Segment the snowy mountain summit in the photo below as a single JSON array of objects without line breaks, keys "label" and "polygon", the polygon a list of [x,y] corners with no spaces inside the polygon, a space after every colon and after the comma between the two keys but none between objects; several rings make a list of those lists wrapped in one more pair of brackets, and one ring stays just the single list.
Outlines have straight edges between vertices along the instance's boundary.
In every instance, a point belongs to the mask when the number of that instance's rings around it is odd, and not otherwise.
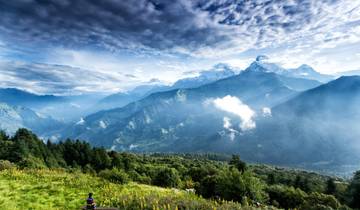
[{"label": "snowy mountain summit", "polygon": [[266,72],[272,72],[281,75],[289,77],[301,78],[305,79],[316,80],[322,82],[322,83],[327,82],[333,79],[334,79],[334,77],[330,75],[321,74],[315,70],[310,66],[306,64],[302,64],[302,65],[296,68],[292,68],[288,69],[282,67],[275,63],[271,63],[268,56],[264,55],[260,55],[256,57],[255,61],[251,63],[249,67],[245,69],[245,71]]}]

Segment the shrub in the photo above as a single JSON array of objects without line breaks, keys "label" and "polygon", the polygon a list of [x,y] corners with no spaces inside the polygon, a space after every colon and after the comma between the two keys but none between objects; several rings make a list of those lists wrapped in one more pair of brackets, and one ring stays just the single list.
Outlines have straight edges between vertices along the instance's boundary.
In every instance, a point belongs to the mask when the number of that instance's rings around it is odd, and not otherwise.
[{"label": "shrub", "polygon": [[316,193],[311,193],[306,199],[306,201],[302,208],[300,209],[308,209],[312,208],[316,206],[322,206],[328,209],[339,209],[339,208],[341,205],[336,198],[332,195],[327,195],[320,193],[318,193],[314,192]]},{"label": "shrub", "polygon": [[263,190],[264,189],[264,185],[259,179],[254,177],[251,172],[247,171],[243,172],[239,172],[239,170],[231,169],[227,171],[219,174],[217,182],[216,190],[220,197],[225,198],[223,199],[230,200],[241,201],[245,196],[254,201],[262,202],[266,200],[265,194]]},{"label": "shrub", "polygon": [[131,180],[138,183],[145,184],[149,184],[153,183],[151,181],[151,177],[148,176],[144,173],[141,174],[134,170],[131,170],[126,172]]},{"label": "shrub", "polygon": [[98,176],[107,180],[114,183],[123,184],[128,183],[129,179],[128,175],[123,171],[124,170],[114,168],[114,169],[111,170],[107,169],[103,170],[99,172]]},{"label": "shrub", "polygon": [[47,167],[43,160],[39,158],[33,156],[29,156],[29,157],[24,158],[17,164],[21,167],[19,168],[26,168],[39,169],[43,169],[47,168]]},{"label": "shrub", "polygon": [[82,171],[85,173],[93,175],[96,175],[96,171],[94,170],[90,164],[87,164],[84,166]]},{"label": "shrub", "polygon": [[5,170],[7,170],[12,169],[17,167],[14,165],[14,164],[7,160],[0,160],[0,171]]},{"label": "shrub", "polygon": [[173,168],[163,167],[164,168],[160,168],[156,174],[153,180],[153,184],[158,186],[165,187],[178,187],[180,183],[180,178],[179,174],[177,170]]},{"label": "shrub", "polygon": [[294,187],[289,187],[278,185],[274,185],[276,186],[272,186],[267,189],[269,196],[270,202],[272,202],[276,201],[279,205],[281,207],[286,209],[290,209],[299,208],[299,206],[303,205],[305,201],[306,195],[306,193],[299,189],[295,189]]}]

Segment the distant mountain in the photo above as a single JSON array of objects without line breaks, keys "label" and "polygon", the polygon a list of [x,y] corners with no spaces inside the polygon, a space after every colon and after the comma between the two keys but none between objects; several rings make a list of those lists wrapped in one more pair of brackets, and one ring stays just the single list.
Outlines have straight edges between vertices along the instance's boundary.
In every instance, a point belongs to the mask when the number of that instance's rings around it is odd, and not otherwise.
[{"label": "distant mountain", "polygon": [[[228,77],[196,88],[178,89],[155,93],[121,108],[99,112],[88,116],[65,130],[62,136],[87,140],[96,145],[100,145],[119,150],[156,151],[193,151],[210,150],[208,140],[220,135],[219,133],[232,132],[242,133],[239,124],[245,129],[252,127],[252,119],[247,116],[236,117],[238,111],[225,111],[221,109],[231,109],[232,104],[218,108],[215,102],[224,100],[225,105],[227,100],[235,103],[235,108],[245,109],[251,116],[262,115],[268,108],[283,102],[299,93],[299,89],[309,89],[317,86],[322,83],[305,79],[284,77],[268,71],[255,63],[238,75]],[[230,119],[237,130],[233,128],[225,128],[224,121],[226,116]],[[249,124],[244,123],[240,118],[247,119]]]},{"label": "distant mountain", "polygon": [[95,94],[87,95],[62,96],[46,95],[38,95],[14,88],[4,88],[0,90],[0,103],[5,103],[12,106],[16,106],[27,107],[35,111],[44,115],[50,116],[59,120],[65,121],[69,121],[81,118],[80,117],[90,113],[88,109],[98,100],[104,96]]},{"label": "distant mountain", "polygon": [[130,103],[141,99],[142,98],[147,96],[155,92],[159,92],[164,91],[171,89],[171,87],[169,86],[157,84],[149,84],[145,85],[141,85],[127,92],[121,92],[109,95],[104,98],[97,103],[93,109],[96,110],[104,110],[122,107]]},{"label": "distant mountain", "polygon": [[[272,117],[265,120],[258,124],[256,137],[250,138],[254,145],[261,145],[261,148],[253,151],[253,158],[257,156],[259,160],[270,159],[282,163],[311,163],[321,165],[348,164],[353,164],[360,160],[360,156],[358,152],[360,149],[359,139],[360,139],[360,102],[360,76],[350,76],[348,77],[343,77],[302,93],[296,97],[282,104],[275,106],[272,110]],[[286,154],[287,160],[282,159]],[[259,158],[261,153],[263,158]]]},{"label": "distant mountain", "polygon": [[298,67],[299,68],[290,69],[286,69],[281,67],[276,64],[268,62],[268,58],[263,55],[256,57],[256,61],[251,64],[250,67],[251,68],[255,70],[264,70],[268,72],[272,72],[285,76],[290,77],[307,79],[320,81],[321,83],[328,82],[336,77],[333,77],[335,76],[322,74],[314,70],[311,66],[304,64]]},{"label": "distant mountain", "polygon": [[37,95],[29,92],[14,88],[2,88],[4,89],[0,89],[0,102],[2,102],[10,104],[19,106],[34,107],[40,107],[44,105],[44,104],[53,103],[57,103],[61,102],[65,100],[65,98],[51,95]]},{"label": "distant mountain", "polygon": [[255,61],[251,63],[249,67],[244,70],[245,72],[252,71],[250,72],[276,73],[277,75],[281,75],[283,76],[278,78],[285,84],[283,85],[285,85],[291,89],[298,91],[302,91],[307,90],[311,88],[316,87],[322,84],[317,80],[308,79],[304,78],[300,78],[289,74],[288,71],[283,68],[278,66],[278,65],[271,63],[266,63],[261,59],[258,57]]},{"label": "distant mountain", "polygon": [[179,80],[173,84],[172,89],[189,88],[199,87],[199,86],[211,83],[212,82],[225,78],[230,77],[235,75],[235,73],[233,69],[228,65],[226,64],[220,63],[216,65],[210,70],[200,72],[199,76],[195,77],[192,77]]},{"label": "distant mountain", "polygon": [[95,109],[102,110],[122,107],[130,103],[141,99],[153,93],[166,91],[183,88],[194,88],[228,77],[236,75],[231,67],[225,64],[220,64],[216,65],[210,70],[200,72],[198,76],[181,79],[176,82],[171,86],[163,85],[157,82],[154,84],[149,84],[141,85],[127,92],[121,92],[113,94],[108,96],[103,99],[97,104]]},{"label": "distant mountain", "polygon": [[289,69],[286,74],[283,75],[294,77],[317,80],[321,82],[328,82],[334,79],[335,77],[331,75],[322,74],[314,70],[312,67],[305,64],[304,64],[294,69]]},{"label": "distant mountain", "polygon": [[353,70],[351,71],[339,72],[335,74],[335,75],[339,77],[342,76],[359,76],[360,74],[360,70]]},{"label": "distant mountain", "polygon": [[34,131],[36,134],[41,135],[45,132],[52,130],[56,130],[62,128],[63,124],[53,119],[48,117],[42,116],[38,114],[32,110],[24,107],[18,106],[11,106],[4,103],[0,103],[0,129],[5,131],[10,134],[13,134],[17,129],[22,128],[28,128]]}]

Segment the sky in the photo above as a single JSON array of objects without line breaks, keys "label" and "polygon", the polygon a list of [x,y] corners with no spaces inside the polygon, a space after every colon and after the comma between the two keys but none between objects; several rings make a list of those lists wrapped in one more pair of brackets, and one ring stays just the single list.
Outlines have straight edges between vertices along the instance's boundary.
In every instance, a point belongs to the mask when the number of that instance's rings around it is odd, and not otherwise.
[{"label": "sky", "polygon": [[146,84],[150,81],[159,81],[168,84],[186,76],[188,72],[197,72],[211,68],[218,63],[227,63],[234,67],[244,69],[260,54],[267,55],[271,61],[288,68],[293,68],[305,63],[322,73],[331,74],[337,72],[352,70],[360,70],[360,0],[167,0],[75,0],[18,0],[12,1],[0,0],[0,87],[15,87],[42,94],[64,94],[94,92],[109,92],[125,91],[139,84]]}]

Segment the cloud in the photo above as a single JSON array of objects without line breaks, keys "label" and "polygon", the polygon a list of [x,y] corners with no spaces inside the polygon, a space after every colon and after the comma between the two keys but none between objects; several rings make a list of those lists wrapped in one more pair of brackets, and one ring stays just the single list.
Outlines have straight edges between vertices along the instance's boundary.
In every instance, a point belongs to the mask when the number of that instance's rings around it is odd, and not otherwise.
[{"label": "cloud", "polygon": [[211,57],[258,48],[270,47],[276,44],[299,42],[316,42],[319,34],[324,34],[325,37],[320,37],[323,44],[334,42],[354,41],[359,39],[353,29],[359,26],[359,2],[351,0],[306,0],[302,1],[288,0],[279,1],[269,0],[236,1],[230,0],[176,0],[172,1],[164,0],[98,1],[46,1],[8,1],[0,3],[0,33],[8,40],[26,45],[40,46],[45,45],[60,45],[66,48],[97,48],[106,49],[112,52],[123,50],[136,54],[176,53],[204,57]]},{"label": "cloud", "polygon": [[[67,0],[29,0],[25,1],[4,1],[0,3],[0,59],[57,64],[84,69],[90,74],[81,74],[82,78],[73,84],[63,78],[60,82],[49,81],[45,83],[41,77],[29,77],[29,81],[19,74],[6,72],[1,77],[1,86],[11,85],[42,92],[88,91],[99,90],[111,91],[131,88],[136,84],[144,83],[150,78],[156,78],[170,83],[186,76],[183,72],[196,76],[201,69],[206,69],[219,62],[226,62],[243,69],[250,63],[257,54],[267,54],[276,62],[289,67],[295,67],[307,63],[323,73],[330,73],[360,68],[358,57],[360,46],[360,2],[352,0],[252,0],[245,1],[223,0],[136,0],[120,1],[110,0],[106,1],[84,0],[73,1]],[[51,74],[51,68],[41,73],[35,70],[25,74],[47,75]],[[70,68],[64,69],[71,78],[78,78],[80,70],[70,74]],[[59,71],[54,71],[54,78],[59,77]],[[110,81],[100,82],[100,77]]]},{"label": "cloud", "polygon": [[236,130],[232,128],[231,119],[227,117],[224,117],[223,120],[223,126],[229,133],[229,137],[231,141],[232,139],[232,142],[235,138],[237,134],[238,134],[240,133]]},{"label": "cloud", "polygon": [[10,87],[21,88],[34,93],[43,94],[68,95],[78,94],[90,92],[109,92],[118,91],[127,86],[132,86],[132,81],[128,77],[104,72],[100,72],[84,69],[61,65],[55,65],[36,63],[10,62],[4,61],[6,62],[0,62],[0,87]]},{"label": "cloud", "polygon": [[215,107],[221,110],[226,112],[231,113],[239,117],[241,121],[240,126],[240,128],[244,131],[253,129],[257,126],[253,118],[255,117],[255,113],[249,106],[245,104],[238,98],[233,96],[228,95],[222,98],[217,98],[212,101]]},{"label": "cloud", "polygon": [[271,117],[272,115],[271,109],[268,107],[263,107],[262,109],[262,113],[264,117]]},{"label": "cloud", "polygon": [[106,129],[107,127],[106,123],[104,121],[100,120],[99,123],[99,127],[103,129]]},{"label": "cloud", "polygon": [[173,1],[138,0],[134,1],[66,1],[66,3],[60,3],[61,1],[50,1],[7,2],[3,2],[0,6],[1,11],[0,20],[1,25],[0,30],[3,34],[7,34],[7,38],[37,43],[57,43],[65,47],[80,47],[89,46],[107,49],[115,52],[119,50],[131,50],[131,53],[155,53],[152,49],[163,50],[186,51],[204,45],[208,45],[221,40],[221,36],[211,25],[206,18],[201,18],[205,12],[195,8],[190,1],[179,0]]}]

